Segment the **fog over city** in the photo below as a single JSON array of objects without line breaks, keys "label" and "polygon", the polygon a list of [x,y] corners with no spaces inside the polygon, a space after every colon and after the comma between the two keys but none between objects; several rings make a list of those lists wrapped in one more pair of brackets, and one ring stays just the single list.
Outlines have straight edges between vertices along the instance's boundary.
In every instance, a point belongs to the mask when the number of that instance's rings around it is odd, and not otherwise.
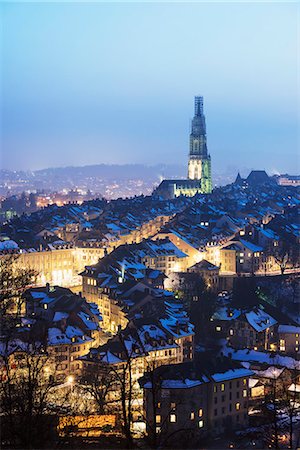
[{"label": "fog over city", "polygon": [[266,169],[268,173],[297,173],[295,166],[299,145],[297,123],[299,119],[299,90],[297,86],[297,3],[262,2],[244,3],[91,3],[3,2],[1,6],[3,21],[2,72],[2,168],[17,170],[33,170],[51,167],[135,163],[149,164],[170,163],[184,164],[187,156],[191,114],[191,100],[194,95],[204,95],[209,149],[214,155],[213,173],[225,173],[229,166]]}]

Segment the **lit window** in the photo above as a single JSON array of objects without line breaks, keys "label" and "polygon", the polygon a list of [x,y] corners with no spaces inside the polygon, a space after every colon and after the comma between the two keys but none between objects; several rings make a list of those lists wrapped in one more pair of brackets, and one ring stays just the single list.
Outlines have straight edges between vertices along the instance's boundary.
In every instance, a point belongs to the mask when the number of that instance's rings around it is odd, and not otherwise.
[{"label": "lit window", "polygon": [[245,388],[243,391],[243,397],[247,397],[247,391]]},{"label": "lit window", "polygon": [[199,428],[203,428],[204,424],[203,420],[200,420],[199,423]]},{"label": "lit window", "polygon": [[156,427],[156,432],[157,434],[160,433],[160,427]]},{"label": "lit window", "polygon": [[240,233],[241,236],[245,235],[245,231],[243,230],[241,230]]},{"label": "lit window", "polygon": [[244,263],[244,259],[240,259],[240,264],[243,264]]},{"label": "lit window", "polygon": [[217,386],[214,386],[213,391],[216,392],[217,392]]},{"label": "lit window", "polygon": [[216,331],[220,332],[221,331],[221,327],[220,326],[216,326]]},{"label": "lit window", "polygon": [[225,389],[225,385],[223,382],[221,385],[221,391],[224,391]]},{"label": "lit window", "polygon": [[280,351],[285,351],[285,340],[284,339],[280,339],[280,343],[279,341],[280,347]]},{"label": "lit window", "polygon": [[201,409],[203,408],[199,409],[198,414],[199,417],[202,417],[203,413],[203,409]]},{"label": "lit window", "polygon": [[161,416],[160,415],[156,415],[156,423],[161,423]]},{"label": "lit window", "polygon": [[160,409],[161,407],[161,403],[159,401],[157,404],[157,408]]},{"label": "lit window", "polygon": [[247,385],[247,379],[244,378],[243,380],[243,384],[246,385]]},{"label": "lit window", "polygon": [[175,423],[176,421],[176,415],[174,414],[170,414],[170,421],[171,423]]},{"label": "lit window", "polygon": [[46,304],[44,304],[44,309],[47,310],[48,309],[48,305]]},{"label": "lit window", "polygon": [[195,415],[194,412],[191,412],[190,417],[191,420],[194,420]]},{"label": "lit window", "polygon": [[244,253],[242,252],[240,252],[239,255],[240,257],[244,257]]},{"label": "lit window", "polygon": [[248,257],[251,257],[252,255],[252,253],[248,253]]},{"label": "lit window", "polygon": [[232,329],[230,329],[229,332],[231,336],[234,335],[234,330]]},{"label": "lit window", "polygon": [[240,403],[236,403],[235,408],[237,411],[240,410]]}]

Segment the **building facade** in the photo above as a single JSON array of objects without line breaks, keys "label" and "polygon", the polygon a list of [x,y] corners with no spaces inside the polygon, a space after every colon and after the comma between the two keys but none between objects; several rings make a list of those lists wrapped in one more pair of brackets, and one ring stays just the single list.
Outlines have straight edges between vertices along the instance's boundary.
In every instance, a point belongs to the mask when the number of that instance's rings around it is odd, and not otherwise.
[{"label": "building facade", "polygon": [[[226,430],[234,430],[244,428],[248,423],[249,377],[254,373],[249,370],[235,365],[231,361],[217,361],[217,365],[213,367],[202,362],[171,365],[157,368],[152,376],[147,375],[140,381],[144,391],[144,401],[147,435],[156,434],[157,439],[162,438],[170,443],[183,438],[199,444],[206,435],[215,436],[222,434]],[[156,382],[153,387],[153,378]],[[174,436],[175,441],[171,440]]]}]

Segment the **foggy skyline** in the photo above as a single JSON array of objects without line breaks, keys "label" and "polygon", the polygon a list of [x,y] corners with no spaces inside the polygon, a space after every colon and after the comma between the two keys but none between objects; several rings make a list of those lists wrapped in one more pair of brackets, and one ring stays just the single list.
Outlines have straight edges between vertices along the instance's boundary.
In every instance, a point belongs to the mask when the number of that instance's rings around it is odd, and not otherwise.
[{"label": "foggy skyline", "polygon": [[226,171],[228,166],[245,167],[292,173],[299,171],[297,152],[299,151],[299,104],[297,56],[299,41],[297,34],[297,16],[299,9],[298,3],[110,3],[23,3],[2,3],[2,7],[2,152],[1,167],[9,169],[34,169],[72,165],[141,163],[145,164],[172,163],[187,165],[188,143],[195,94],[203,95],[207,129],[208,150],[211,154],[213,171]]}]

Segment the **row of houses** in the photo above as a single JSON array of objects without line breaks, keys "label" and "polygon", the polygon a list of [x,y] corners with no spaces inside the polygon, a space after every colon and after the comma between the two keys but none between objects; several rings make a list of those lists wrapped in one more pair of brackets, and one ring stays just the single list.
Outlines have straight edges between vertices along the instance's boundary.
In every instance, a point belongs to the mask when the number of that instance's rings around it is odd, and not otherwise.
[{"label": "row of houses", "polygon": [[[36,346],[37,355],[42,352],[45,356],[45,367],[48,373],[53,375],[58,382],[64,381],[68,376],[80,373],[79,357],[87,353],[92,346],[96,346],[103,342],[102,317],[96,304],[87,302],[82,296],[75,294],[66,288],[47,284],[45,288],[29,288],[24,294],[25,309],[24,313],[16,325],[15,332],[7,336],[1,335],[1,352],[2,362],[11,357],[22,360],[22,352],[31,346]],[[6,364],[2,368],[2,377],[5,376]],[[13,361],[10,366],[18,365]]]},{"label": "row of houses", "polygon": [[237,308],[230,306],[222,306],[218,308],[211,318],[211,331],[223,339],[226,339],[229,345],[236,349],[243,349],[245,348],[257,350],[265,350],[278,351],[282,353],[294,355],[295,356],[300,355],[300,328],[296,321],[291,325],[292,320],[277,311],[276,318],[267,312],[268,304],[261,305],[244,308]]},{"label": "row of houses", "polygon": [[[37,283],[42,285],[48,282],[69,287],[80,283],[77,275],[85,266],[94,264],[107,253],[124,244],[140,243],[145,239],[168,239],[185,255],[184,264],[187,269],[204,259],[218,267],[221,275],[258,274],[269,274],[296,268],[299,264],[299,256],[296,250],[299,240],[298,210],[299,202],[296,189],[272,185],[267,187],[263,185],[258,187],[236,183],[215,190],[210,196],[199,196],[192,199],[183,197],[172,200],[164,200],[153,196],[128,199],[120,199],[109,202],[102,199],[85,202],[81,205],[50,206],[27,216],[16,218],[2,227],[0,241],[0,252],[2,256],[12,251],[21,254],[20,265],[33,268],[39,273]],[[168,273],[183,269],[174,264],[165,268]]]}]

